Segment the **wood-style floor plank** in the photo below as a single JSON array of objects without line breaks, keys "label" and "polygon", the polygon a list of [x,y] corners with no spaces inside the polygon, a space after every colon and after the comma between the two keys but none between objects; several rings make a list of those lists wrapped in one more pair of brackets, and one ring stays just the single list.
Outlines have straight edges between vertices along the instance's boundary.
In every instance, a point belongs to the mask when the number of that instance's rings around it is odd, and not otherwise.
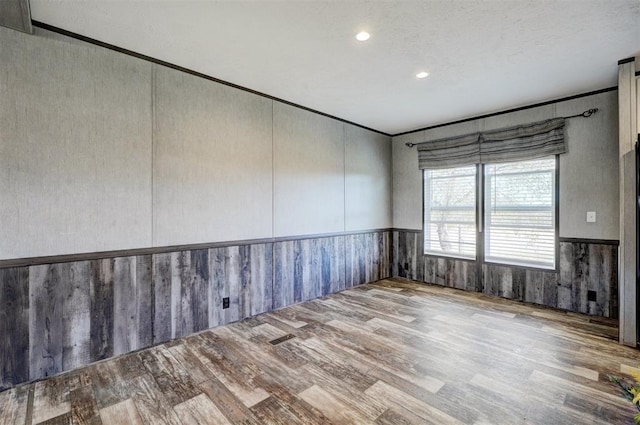
[{"label": "wood-style floor plank", "polygon": [[71,408],[69,389],[66,377],[62,375],[35,383],[34,400],[34,408],[33,423],[36,424],[50,420],[62,415],[70,414]]},{"label": "wood-style floor plank", "polygon": [[222,414],[215,404],[205,394],[201,394],[175,406],[174,405],[174,410],[183,424],[206,425],[218,425],[230,424],[226,417]]},{"label": "wood-style floor plank", "polygon": [[376,424],[380,425],[429,424],[623,424],[633,422],[634,409],[609,381],[608,375],[626,376],[640,368],[640,351],[616,344],[617,326],[615,321],[549,309],[473,293],[392,278],[358,287],[179,339],[143,350],[0,393],[0,424],[267,424]]},{"label": "wood-style floor plank", "polygon": [[22,424],[26,423],[29,399],[29,393],[33,393],[33,389],[23,386],[0,393],[0,425],[5,425]]},{"label": "wood-style floor plank", "polygon": [[100,410],[100,415],[101,419],[104,424],[111,424],[118,425],[122,424],[143,425],[142,420],[132,399],[126,399],[128,400],[113,404],[105,408]]}]

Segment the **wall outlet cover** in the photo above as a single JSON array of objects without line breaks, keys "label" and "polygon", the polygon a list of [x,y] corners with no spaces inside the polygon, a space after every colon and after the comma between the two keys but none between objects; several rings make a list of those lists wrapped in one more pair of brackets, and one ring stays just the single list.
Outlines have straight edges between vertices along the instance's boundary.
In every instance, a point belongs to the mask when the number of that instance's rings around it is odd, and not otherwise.
[{"label": "wall outlet cover", "polygon": [[224,299],[223,297],[223,304],[222,308],[225,309],[229,308],[230,304],[230,300],[229,297],[225,297]]},{"label": "wall outlet cover", "polygon": [[588,211],[587,214],[586,221],[590,223],[595,223],[596,221],[596,212],[594,211]]}]

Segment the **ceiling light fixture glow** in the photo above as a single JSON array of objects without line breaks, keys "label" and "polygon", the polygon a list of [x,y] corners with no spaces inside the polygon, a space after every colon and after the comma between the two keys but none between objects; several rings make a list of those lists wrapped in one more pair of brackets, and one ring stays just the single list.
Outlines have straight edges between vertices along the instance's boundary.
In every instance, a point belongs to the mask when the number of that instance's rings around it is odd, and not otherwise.
[{"label": "ceiling light fixture glow", "polygon": [[368,32],[362,31],[363,32],[359,32],[356,36],[356,39],[359,41],[365,41],[369,39],[370,38],[370,34]]},{"label": "ceiling light fixture glow", "polygon": [[422,71],[416,74],[417,79],[418,78],[421,79],[426,78],[429,74],[428,72]]}]

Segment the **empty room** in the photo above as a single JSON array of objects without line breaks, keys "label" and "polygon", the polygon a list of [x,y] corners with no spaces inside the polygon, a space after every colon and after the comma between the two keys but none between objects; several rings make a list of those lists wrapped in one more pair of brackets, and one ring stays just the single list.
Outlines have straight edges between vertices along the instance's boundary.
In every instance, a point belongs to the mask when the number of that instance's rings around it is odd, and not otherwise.
[{"label": "empty room", "polygon": [[640,163],[640,2],[636,0],[552,0],[224,1],[0,0],[0,424],[477,424],[640,424],[640,250]]}]

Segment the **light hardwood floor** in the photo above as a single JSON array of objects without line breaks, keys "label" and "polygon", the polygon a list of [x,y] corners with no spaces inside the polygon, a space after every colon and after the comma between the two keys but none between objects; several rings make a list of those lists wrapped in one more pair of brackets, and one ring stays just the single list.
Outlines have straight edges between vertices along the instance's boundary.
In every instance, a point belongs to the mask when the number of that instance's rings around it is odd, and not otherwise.
[{"label": "light hardwood floor", "polygon": [[607,374],[621,375],[640,364],[640,352],[614,343],[617,332],[615,321],[562,312],[456,290],[393,279],[365,285],[333,295],[239,322],[0,393],[0,424],[199,424],[254,423],[307,424],[429,424],[561,424],[632,423],[634,410],[608,381]]}]

